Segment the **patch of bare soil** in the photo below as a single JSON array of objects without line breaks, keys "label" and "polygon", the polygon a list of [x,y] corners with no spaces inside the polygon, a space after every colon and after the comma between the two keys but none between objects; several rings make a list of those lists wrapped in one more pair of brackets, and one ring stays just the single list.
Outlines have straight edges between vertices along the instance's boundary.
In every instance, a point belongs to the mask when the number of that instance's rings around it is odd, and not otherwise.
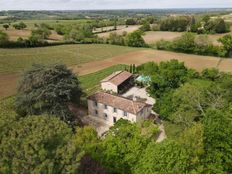
[{"label": "patch of bare soil", "polygon": [[2,98],[10,96],[16,94],[17,89],[17,85],[20,75],[19,73],[14,73],[12,74],[1,74],[0,77],[0,98]]},{"label": "patch of bare soil", "polygon": [[148,44],[152,44],[163,39],[164,40],[171,41],[178,37],[180,37],[182,34],[182,32],[170,32],[166,31],[168,32],[162,31],[149,31],[151,32],[146,32],[146,33],[143,37],[146,43]]},{"label": "patch of bare soil", "polygon": [[12,29],[9,29],[4,31],[5,32],[8,34],[10,40],[15,41],[20,37],[24,39],[28,38],[31,34],[31,30],[27,29],[21,30]]}]

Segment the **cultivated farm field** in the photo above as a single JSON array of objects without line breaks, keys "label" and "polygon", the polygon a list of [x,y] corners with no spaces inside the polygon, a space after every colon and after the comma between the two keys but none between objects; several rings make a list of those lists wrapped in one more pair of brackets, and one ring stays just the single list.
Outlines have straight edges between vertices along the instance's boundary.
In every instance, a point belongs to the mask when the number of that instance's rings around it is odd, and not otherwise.
[{"label": "cultivated farm field", "polygon": [[[147,31],[143,37],[146,43],[149,44],[153,44],[162,39],[168,41],[172,41],[176,38],[180,37],[183,33],[184,32],[176,32],[160,31],[149,31],[148,33]],[[232,27],[231,30],[229,33],[219,34],[209,34],[207,35],[210,42],[214,44],[215,45],[219,45],[218,39],[222,37],[227,34],[232,34]],[[198,37],[202,35],[197,35]]]},{"label": "cultivated farm field", "polygon": [[136,48],[117,46],[112,45],[90,44],[77,44],[75,45],[67,45],[55,46],[35,48],[31,48],[9,49],[0,49],[0,73],[4,73],[21,72],[29,68],[33,64],[49,64],[60,63],[68,65],[66,66],[78,65],[89,62],[110,58],[130,52],[140,50],[143,48]]},{"label": "cultivated farm field", "polygon": [[143,37],[146,43],[148,44],[152,44],[156,42],[161,40],[161,39],[169,41],[171,41],[178,37],[179,37],[184,33],[180,32],[176,32],[160,31],[149,31],[148,33],[147,31]]},{"label": "cultivated farm field", "polygon": [[[186,66],[201,71],[205,68],[210,68],[215,67],[220,69],[221,71],[232,72],[232,59],[223,59],[215,57],[194,55],[149,49],[141,48],[134,48],[118,46],[97,44],[86,44],[82,45],[67,45],[38,48],[16,49],[0,49],[0,98],[16,94],[17,83],[20,78],[21,73],[25,70],[31,67],[32,64],[51,64],[60,63],[65,64],[76,73],[81,76],[97,72],[115,65],[122,64],[128,65],[133,64],[139,65],[146,62],[153,61],[158,63],[162,61],[167,61],[172,59],[176,59],[182,62],[185,62]],[[95,79],[94,75],[92,74],[90,79]],[[92,87],[89,92],[93,91]],[[84,82],[84,84],[89,84],[89,83]],[[82,81],[86,81],[83,78]],[[92,80],[94,84],[94,80]]]},{"label": "cultivated farm field", "polygon": [[22,72],[27,69],[31,67],[32,64],[51,64],[60,63],[65,64],[70,67],[74,66],[79,68],[82,64],[90,62],[94,62],[114,57],[119,55],[123,55],[132,52],[137,51],[143,49],[125,47],[109,45],[97,45],[92,44],[88,45],[67,45],[47,47],[35,48],[8,49],[0,49],[0,98],[9,96],[15,94],[17,87],[17,83],[20,78]]},{"label": "cultivated farm field", "polygon": [[[130,33],[135,31],[139,29],[140,27],[140,25],[133,25],[129,26],[121,25],[122,26],[117,26],[117,30],[113,31],[111,31],[103,33],[97,34],[99,37],[103,37],[105,38],[109,37],[110,33],[112,33],[116,32],[116,33],[121,35],[124,32]],[[111,27],[106,27],[102,29],[104,30],[109,30],[114,28],[112,25]],[[95,31],[95,32],[97,31],[101,31],[101,28],[97,28]]]}]

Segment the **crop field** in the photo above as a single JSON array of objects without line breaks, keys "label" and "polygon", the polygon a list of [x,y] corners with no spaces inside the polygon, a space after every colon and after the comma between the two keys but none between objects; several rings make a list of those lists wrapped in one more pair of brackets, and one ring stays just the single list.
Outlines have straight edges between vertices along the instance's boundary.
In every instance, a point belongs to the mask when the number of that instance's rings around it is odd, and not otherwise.
[{"label": "crop field", "polygon": [[[132,26],[127,26],[129,27],[123,26],[119,26],[118,25],[117,30],[103,33],[98,34],[99,37],[103,37],[105,38],[109,37],[110,33],[116,32],[118,34],[123,34],[123,32],[125,32],[130,33],[135,31],[139,29],[140,25],[134,25]],[[113,29],[113,27],[107,27],[103,28],[103,30],[106,30]],[[101,31],[101,28],[97,28],[99,29],[96,29],[96,31]]]},{"label": "crop field", "polygon": [[[33,64],[50,64],[61,63],[65,64],[76,73],[83,77],[81,80],[88,93],[95,90],[95,85],[100,77],[103,77],[105,72],[101,72],[101,70],[120,64],[128,65],[133,64],[139,65],[146,62],[153,61],[158,63],[162,61],[167,61],[172,59],[176,59],[182,62],[185,62],[186,66],[201,71],[206,68],[210,68],[215,67],[220,69],[221,71],[232,72],[232,59],[221,59],[216,57],[192,55],[188,54],[148,49],[124,47],[109,45],[85,44],[87,45],[67,45],[39,48],[15,49],[0,49],[0,98],[9,96],[15,94],[18,81],[22,72],[27,69]],[[91,73],[99,72],[98,77]],[[85,78],[90,80],[85,80],[84,76],[89,78]]]},{"label": "crop field", "polygon": [[[176,38],[180,37],[183,33],[184,32],[175,32],[159,31],[149,31],[151,32],[146,32],[144,36],[143,37],[146,43],[149,44],[153,44],[162,39],[164,40],[171,41],[175,39]],[[209,33],[208,38],[212,44],[213,43],[215,45],[219,45],[218,39],[222,37],[227,34],[232,34],[232,28],[230,33],[218,34],[210,34]],[[201,35],[196,35],[199,36]]]},{"label": "crop field", "polygon": [[162,39],[164,40],[171,41],[178,37],[179,37],[184,33],[180,32],[170,32],[166,31],[168,32],[164,31],[148,31],[150,32],[146,32],[146,33],[143,37],[146,43],[148,44],[152,44]]},{"label": "crop field", "polygon": [[119,46],[94,44],[84,45],[68,45],[56,46],[36,48],[31,48],[9,49],[0,49],[0,73],[5,73],[20,72],[28,68],[33,64],[51,64],[60,63],[68,65],[66,66],[78,65],[89,62],[94,61],[110,58],[140,49],[136,48],[125,47]]},{"label": "crop field", "polygon": [[[117,46],[109,45],[97,45],[91,44],[93,45],[66,45],[49,47],[39,48],[14,49],[0,49],[0,98],[15,94],[18,80],[19,80],[21,72],[31,67],[32,64],[51,64],[60,63],[65,64],[70,67],[73,67],[75,64],[75,68],[81,67],[81,65],[85,63],[99,61],[104,59],[108,59],[117,56],[127,54],[127,53],[137,51],[143,49]],[[79,72],[81,74],[87,74],[92,72],[90,68],[89,70],[83,70],[88,73]],[[100,68],[103,69],[104,67]]]}]

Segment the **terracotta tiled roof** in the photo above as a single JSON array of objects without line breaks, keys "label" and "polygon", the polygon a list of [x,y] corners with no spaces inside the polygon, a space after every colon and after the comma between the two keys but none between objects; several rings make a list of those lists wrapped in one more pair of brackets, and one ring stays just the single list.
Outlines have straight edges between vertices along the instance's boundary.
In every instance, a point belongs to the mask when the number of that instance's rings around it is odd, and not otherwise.
[{"label": "terracotta tiled roof", "polygon": [[102,82],[110,82],[115,85],[117,85],[117,86],[121,84],[126,80],[132,76],[132,74],[126,71],[118,71],[116,72],[115,72],[101,81]]},{"label": "terracotta tiled roof", "polygon": [[125,111],[129,113],[136,114],[141,111],[144,107],[148,107],[152,106],[145,103],[137,101],[134,101],[123,97],[117,96],[112,95],[104,92],[98,92],[88,98],[89,99],[96,102],[108,105],[121,110]]}]

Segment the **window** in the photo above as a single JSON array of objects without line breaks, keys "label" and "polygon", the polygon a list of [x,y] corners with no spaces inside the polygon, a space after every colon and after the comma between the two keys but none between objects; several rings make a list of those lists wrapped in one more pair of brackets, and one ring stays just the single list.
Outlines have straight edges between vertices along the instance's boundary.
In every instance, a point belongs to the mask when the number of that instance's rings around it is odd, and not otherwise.
[{"label": "window", "polygon": [[115,107],[113,110],[114,113],[117,113],[117,109]]},{"label": "window", "polygon": [[124,116],[127,117],[128,115],[128,113],[124,111]]},{"label": "window", "polygon": [[95,115],[98,115],[98,111],[96,109],[95,111]]},{"label": "window", "polygon": [[113,122],[116,123],[117,122],[117,118],[115,117],[113,117]]},{"label": "window", "polygon": [[94,106],[97,107],[98,107],[98,103],[96,102],[94,102]]},{"label": "window", "polygon": [[105,114],[104,115],[105,120],[108,120],[108,116],[109,115]]},{"label": "window", "polygon": [[108,106],[106,105],[103,106],[105,107],[103,108],[108,109]]}]

